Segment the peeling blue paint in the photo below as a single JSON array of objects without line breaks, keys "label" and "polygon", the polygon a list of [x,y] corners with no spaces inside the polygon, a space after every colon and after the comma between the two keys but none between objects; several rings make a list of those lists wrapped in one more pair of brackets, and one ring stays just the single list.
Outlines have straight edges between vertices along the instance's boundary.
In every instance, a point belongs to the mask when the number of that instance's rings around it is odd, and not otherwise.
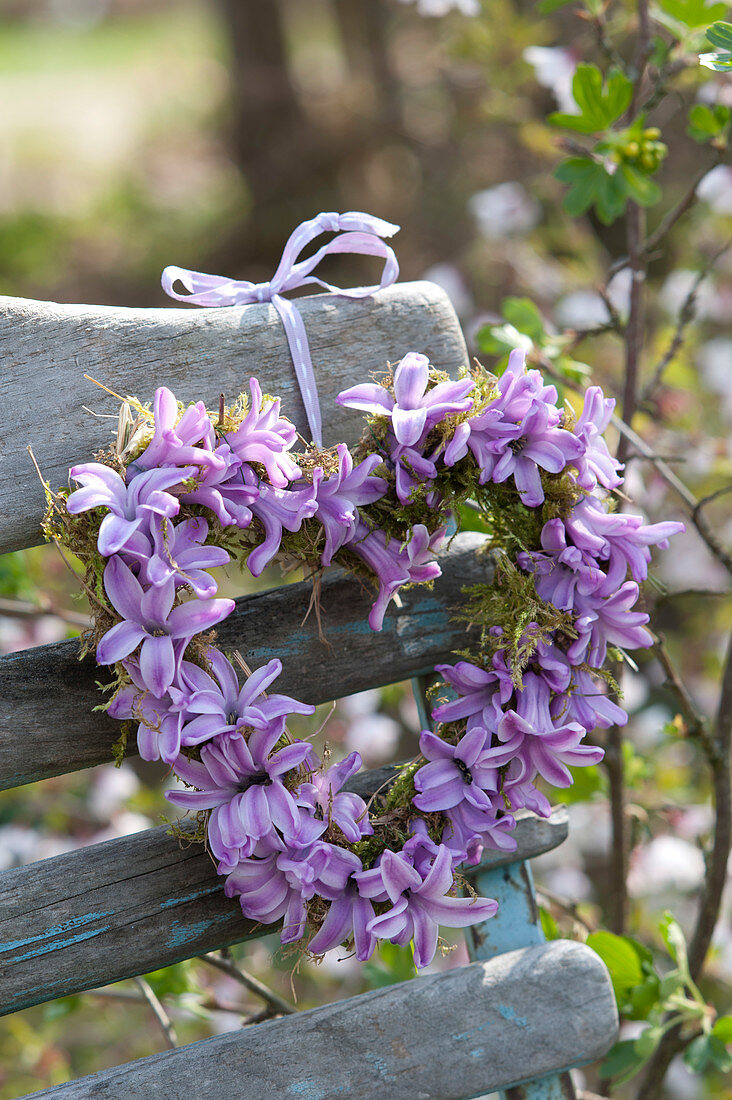
[{"label": "peeling blue paint", "polygon": [[288,1093],[293,1096],[299,1098],[299,1100],[323,1100],[324,1094],[321,1088],[317,1086],[310,1078],[304,1081],[292,1083],[288,1088]]},{"label": "peeling blue paint", "polygon": [[201,935],[214,925],[229,922],[231,918],[229,914],[222,914],[210,919],[186,924],[176,920],[171,922],[170,930],[171,934],[166,941],[166,947],[173,949],[185,946],[190,940]]},{"label": "peeling blue paint", "polygon": [[66,932],[90,923],[95,920],[104,918],[112,915],[112,911],[103,911],[105,912],[92,913],[73,918],[54,926],[41,934],[24,939],[0,943],[0,951],[8,951],[56,936],[62,935]]},{"label": "peeling blue paint", "polygon": [[469,1057],[474,1058],[479,1058],[483,1056],[485,1052],[485,1047],[477,1047],[469,1052]]},{"label": "peeling blue paint", "polygon": [[57,940],[39,947],[22,955],[14,956],[7,960],[8,963],[14,963],[62,949],[79,942],[93,938],[109,930],[110,926],[104,926],[97,929],[75,935],[65,940]]},{"label": "peeling blue paint", "polygon": [[384,1081],[395,1081],[397,1078],[392,1074],[388,1072],[388,1067],[386,1061],[381,1057],[366,1051],[365,1056],[366,1060],[372,1064],[376,1070],[380,1078]]},{"label": "peeling blue paint", "polygon": [[221,887],[217,885],[193,892],[189,894],[178,897],[168,899],[160,903],[160,908],[165,909],[169,908],[216,893],[220,892]]},{"label": "peeling blue paint", "polygon": [[503,1005],[498,1004],[497,1009],[504,1020],[515,1023],[519,1027],[525,1029],[529,1028],[529,1023],[525,1017],[519,1016],[511,1006]]},{"label": "peeling blue paint", "polygon": [[482,1032],[489,1025],[485,1024],[481,1024],[470,1030],[462,1033],[454,1034],[451,1037],[454,1042],[464,1041],[473,1039],[476,1033]]}]

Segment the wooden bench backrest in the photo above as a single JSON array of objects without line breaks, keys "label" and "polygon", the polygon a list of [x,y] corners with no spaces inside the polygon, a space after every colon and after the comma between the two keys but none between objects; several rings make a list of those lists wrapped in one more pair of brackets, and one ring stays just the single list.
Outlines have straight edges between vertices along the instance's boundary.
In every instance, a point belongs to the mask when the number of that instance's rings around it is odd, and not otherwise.
[{"label": "wooden bench backrest", "polygon": [[[45,500],[26,449],[29,443],[51,487],[65,483],[69,467],[109,444],[109,421],[89,415],[81,406],[116,413],[116,402],[83,378],[85,373],[119,394],[151,399],[154,386],[167,384],[181,401],[201,399],[214,408],[222,391],[230,399],[244,389],[253,373],[268,391],[283,396],[283,410],[304,433],[305,419],[279,317],[271,306],[192,311],[177,309],[144,310],[60,305],[0,298],[0,351],[2,355],[0,478],[0,553],[36,544]],[[161,827],[0,874],[0,1012],[10,1011],[142,973],[271,931],[252,926],[223,892],[223,883],[201,846],[183,847]],[[312,617],[303,625],[311,588],[303,583],[238,599],[236,612],[217,630],[222,647],[239,649],[251,668],[279,655],[285,667],[277,687],[312,704],[428,672],[465,643],[465,628],[451,619],[462,586],[486,574],[474,553],[480,535],[458,536],[443,562],[443,576],[431,591],[407,590],[387,614],[383,632],[374,635],[365,623],[371,598],[359,583],[335,571],[323,580],[323,625],[334,649],[322,646]],[[337,392],[414,350],[426,353],[437,368],[453,373],[468,359],[458,321],[446,296],[431,283],[397,285],[362,303],[321,295],[299,301],[316,367],[326,444],[353,440],[361,430],[361,416],[335,407]],[[95,712],[97,669],[92,660],[77,661],[75,641],[40,647],[0,658],[0,790],[108,761],[119,726]],[[513,895],[511,874],[523,875],[521,860],[558,845],[566,834],[566,818],[560,810],[547,823],[526,815],[518,824],[518,853],[490,853],[482,871],[507,865],[508,905]],[[477,957],[523,945],[497,933],[498,919]],[[378,789],[387,773],[383,770],[356,777],[362,794]],[[539,931],[524,942],[540,942]]]}]

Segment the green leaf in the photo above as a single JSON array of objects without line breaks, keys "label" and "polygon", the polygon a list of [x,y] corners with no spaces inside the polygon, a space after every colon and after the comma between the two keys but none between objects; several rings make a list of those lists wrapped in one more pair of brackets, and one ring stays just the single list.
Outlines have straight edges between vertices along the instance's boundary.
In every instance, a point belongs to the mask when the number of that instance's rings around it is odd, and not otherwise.
[{"label": "green leaf", "polygon": [[379,962],[375,958],[364,965],[363,972],[370,988],[380,988],[393,984],[409,980],[416,977],[416,972],[411,945],[406,947],[401,947],[386,941],[381,941],[378,948]]},{"label": "green leaf", "polygon": [[722,3],[716,3],[707,8],[706,0],[659,0],[660,8],[690,30],[708,25],[713,20],[726,12],[726,5]]},{"label": "green leaf", "polygon": [[638,204],[644,207],[652,206],[660,200],[662,193],[658,184],[648,176],[627,163],[623,163],[619,166],[617,174],[621,174],[625,180],[630,197]]},{"label": "green leaf", "polygon": [[633,988],[643,981],[643,973],[639,954],[628,938],[606,931],[598,931],[589,935],[587,943],[603,960],[609,972],[619,1009],[626,1002],[628,995]]},{"label": "green leaf", "polygon": [[[572,786],[562,791],[562,798],[565,803],[572,804],[589,801],[596,793],[605,791],[607,785],[604,774],[596,764],[580,768],[573,771],[573,781]],[[562,374],[583,378],[582,374],[568,370],[565,364]]]},{"label": "green leaf", "polygon": [[629,1019],[645,1020],[658,1005],[660,990],[660,980],[653,966],[653,956],[649,949],[631,937],[621,936],[605,931],[600,931],[589,935],[587,942],[602,958],[609,971],[620,1014]]},{"label": "green leaf", "polygon": [[663,1028],[659,1026],[649,1026],[642,1031],[635,1041],[635,1048],[637,1053],[647,1059],[655,1050],[663,1035]]},{"label": "green leaf", "polygon": [[683,931],[671,912],[666,911],[660,924],[659,929],[670,954],[683,973],[688,968],[686,942]]},{"label": "green leaf", "polygon": [[539,14],[550,14],[571,2],[574,0],[542,0],[537,5],[536,9]]},{"label": "green leaf", "polygon": [[665,974],[660,984],[660,988],[659,993],[662,1000],[666,1000],[675,994],[684,994],[686,983],[684,977],[678,969],[673,969]]},{"label": "green leaf", "polygon": [[547,940],[555,940],[560,938],[559,929],[555,918],[541,905],[539,912],[541,927],[544,935]]},{"label": "green leaf", "polygon": [[190,991],[195,988],[191,966],[190,962],[182,962],[145,974],[145,979],[159,998],[169,995],[179,995]]},{"label": "green leaf", "polygon": [[606,83],[603,87],[603,77],[599,69],[594,65],[582,64],[577,67],[573,79],[572,87],[573,97],[580,110],[578,115],[556,112],[547,117],[551,124],[586,134],[602,132],[622,115],[630,104],[632,96],[632,83],[619,69],[611,69]]},{"label": "green leaf", "polygon": [[607,172],[603,164],[589,157],[572,157],[561,163],[554,172],[555,177],[561,181],[571,185],[563,201],[564,210],[572,216],[577,216],[595,205],[599,219],[605,224],[610,224],[623,213],[627,200],[627,190],[624,178],[617,172],[613,175]]},{"label": "green leaf", "polygon": [[730,108],[722,104],[717,104],[710,106],[703,104],[696,104],[689,112],[689,125],[686,133],[699,143],[705,143],[724,134],[729,127],[731,114]]},{"label": "green leaf", "polygon": [[694,1073],[702,1073],[708,1065],[711,1059],[711,1053],[709,1045],[709,1038],[705,1035],[700,1035],[689,1044],[684,1053],[683,1060],[687,1067]]},{"label": "green leaf", "polygon": [[712,1029],[712,1035],[718,1038],[725,1043],[732,1043],[732,1015],[726,1015],[718,1018],[715,1023]]},{"label": "green leaf", "polygon": [[[718,21],[706,30],[706,37],[712,45],[716,46],[722,50],[732,52],[732,23],[722,21]],[[724,8],[726,5],[716,5]]]},{"label": "green leaf", "polygon": [[716,53],[707,53],[699,55],[699,60],[701,65],[717,72],[724,72],[732,69],[732,52],[726,51],[720,51]]},{"label": "green leaf", "polygon": [[732,24],[724,21],[718,21],[706,30],[706,36],[712,45],[719,47],[719,51],[714,53],[705,53],[700,55],[700,64],[715,71],[726,71],[732,68]]},{"label": "green leaf", "polygon": [[493,355],[504,355],[514,349],[520,347],[527,351],[531,351],[533,347],[533,342],[530,337],[520,332],[513,325],[507,324],[505,325],[488,325],[480,329],[476,336],[476,342],[480,351]]},{"label": "green leaf", "polygon": [[713,1033],[709,1037],[708,1041],[710,1057],[717,1069],[724,1073],[728,1073],[732,1068],[732,1052],[728,1051],[725,1042]]},{"label": "green leaf", "polygon": [[518,332],[526,334],[535,342],[540,342],[544,335],[545,330],[543,318],[535,304],[529,298],[508,297],[501,302],[501,310],[504,317]]},{"label": "green leaf", "polygon": [[636,1050],[636,1040],[623,1040],[613,1046],[600,1067],[600,1073],[602,1077],[620,1077],[624,1080],[638,1072],[647,1059]]}]

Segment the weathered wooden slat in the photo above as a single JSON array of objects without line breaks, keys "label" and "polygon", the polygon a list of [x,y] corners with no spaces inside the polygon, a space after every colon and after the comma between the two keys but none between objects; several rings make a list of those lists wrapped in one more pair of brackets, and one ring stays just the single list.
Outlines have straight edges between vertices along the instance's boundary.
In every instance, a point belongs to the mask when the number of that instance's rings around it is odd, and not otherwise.
[{"label": "weathered wooden slat", "polygon": [[[110,421],[93,417],[82,410],[82,404],[104,413],[116,412],[116,402],[83,378],[86,373],[116,392],[151,400],[155,386],[169,385],[181,401],[202,399],[213,409],[222,391],[230,398],[247,389],[249,377],[257,374],[267,392],[283,396],[283,411],[307,435],[306,421],[281,322],[272,305],[207,309],[130,309],[61,304],[0,297],[0,503],[0,553],[41,542],[39,524],[44,508],[43,494],[26,449],[31,443],[44,475],[54,488],[66,483],[69,467],[86,459],[110,442]],[[413,350],[428,354],[436,367],[452,372],[467,362],[467,352],[454,310],[443,292],[433,284],[425,282],[393,286],[370,299],[355,301],[324,294],[298,300],[308,335],[320,395],[325,443],[350,440],[361,431],[361,415],[335,407],[337,393]]]},{"label": "weathered wooden slat", "polygon": [[[443,556],[443,575],[430,590],[417,586],[402,593],[402,608],[391,605],[380,633],[371,632],[366,619],[375,594],[357,581],[335,570],[326,574],[322,586],[322,622],[330,647],[319,640],[317,618],[312,612],[305,623],[313,587],[305,582],[240,599],[235,613],[218,629],[219,646],[239,650],[253,669],[277,655],[284,665],[277,689],[314,704],[428,671],[468,642],[464,623],[453,621],[453,611],[460,603],[460,587],[491,576],[491,557],[474,554],[483,537],[469,532],[457,537]],[[101,700],[94,681],[106,679],[106,670],[97,667],[91,657],[79,663],[77,641],[38,647],[0,658],[0,790],[111,760],[111,746],[119,736],[119,723],[91,709]]]},{"label": "weathered wooden slat", "polygon": [[188,1100],[192,1091],[211,1100],[281,1100],[288,1097],[312,1100],[370,1100],[382,1096],[394,1100],[460,1100],[515,1084],[528,1077],[587,1063],[605,1054],[617,1032],[615,1002],[609,978],[599,957],[584,944],[556,941],[399,985],[220,1036],[124,1065],[32,1095],[60,1100],[145,1100],[156,1095],[172,1100]]},{"label": "weathered wooden slat", "polygon": [[[108,841],[0,874],[0,1013],[7,1013],[40,1002],[129,977],[272,931],[245,922],[236,901],[224,897],[223,880],[200,844],[183,847],[164,827],[120,839]],[[529,858],[559,845],[567,834],[566,812],[559,808],[548,822],[524,814],[517,824],[518,853],[488,852],[482,866],[497,866],[518,858]],[[356,789],[366,795],[381,786],[380,772],[360,777]]]}]

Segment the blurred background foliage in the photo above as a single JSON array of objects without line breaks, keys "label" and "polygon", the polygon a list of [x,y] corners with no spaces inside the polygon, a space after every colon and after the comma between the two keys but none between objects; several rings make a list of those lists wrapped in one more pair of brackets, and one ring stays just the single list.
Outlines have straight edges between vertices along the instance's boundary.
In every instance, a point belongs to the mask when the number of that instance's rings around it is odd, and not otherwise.
[{"label": "blurred background foliage", "polygon": [[[561,206],[568,189],[553,174],[569,140],[545,117],[572,109],[571,82],[578,63],[597,55],[596,30],[570,3],[483,0],[483,17],[422,18],[432,0],[218,0],[3,0],[0,11],[0,293],[66,302],[163,306],[159,275],[166,263],[258,280],[271,276],[289,230],[320,210],[363,209],[403,225],[396,244],[403,278],[432,278],[449,292],[475,352],[490,366],[517,340],[571,384],[591,375],[616,397],[622,392],[623,348],[607,322],[628,313],[628,271],[606,278],[626,247],[620,223],[605,225],[596,210],[574,217]],[[630,841],[630,933],[637,943],[614,970],[622,996],[673,966],[658,925],[668,908],[688,931],[704,869],[701,847],[711,828],[708,771],[651,654],[622,677],[631,722],[623,751]],[[266,1004],[230,976],[195,960],[109,989],[48,1004],[0,1021],[0,1100],[163,1049],[171,1037],[154,1024],[149,993],[162,1000],[181,1043],[258,1018]],[[711,166],[697,203],[649,262],[647,370],[665,354],[694,281],[732,232],[732,172],[710,116],[732,105],[730,77],[696,66],[681,74],[678,86],[651,114],[671,149],[654,174],[664,196],[650,214],[651,230],[685,193],[701,166]],[[634,419],[635,428],[701,498],[730,484],[732,401],[732,252],[725,252],[699,287],[681,346]],[[132,760],[0,795],[0,869],[157,824],[165,810],[162,768]],[[700,709],[714,709],[725,640],[732,628],[728,578],[692,529],[661,557],[648,599],[670,651]],[[583,768],[566,796],[572,816],[570,840],[536,864],[545,932],[583,938],[607,924],[610,831],[606,771]],[[78,634],[87,613],[63,564],[48,547],[0,558],[0,649],[6,652]],[[281,996],[303,1008],[413,975],[411,957],[389,944],[365,968],[331,953],[319,967],[283,955],[272,938],[234,948],[235,959]],[[399,686],[339,703],[323,735],[336,751],[358,749],[369,767],[414,752],[419,719],[409,693]],[[732,923],[728,896],[701,991],[721,1014],[731,1011]],[[630,451],[628,490],[651,520],[682,515],[655,468]],[[701,1079],[676,1059],[664,1095],[677,1100],[730,1097],[720,1068],[700,1063]],[[661,0],[658,11],[691,36],[730,9],[693,0]],[[348,257],[331,262],[333,278],[347,284],[372,281],[369,265]],[[723,543],[732,537],[729,498],[721,494],[705,511]],[[637,1038],[644,1015],[627,1006],[624,1040]],[[465,946],[456,943],[438,965],[464,962]]]}]

